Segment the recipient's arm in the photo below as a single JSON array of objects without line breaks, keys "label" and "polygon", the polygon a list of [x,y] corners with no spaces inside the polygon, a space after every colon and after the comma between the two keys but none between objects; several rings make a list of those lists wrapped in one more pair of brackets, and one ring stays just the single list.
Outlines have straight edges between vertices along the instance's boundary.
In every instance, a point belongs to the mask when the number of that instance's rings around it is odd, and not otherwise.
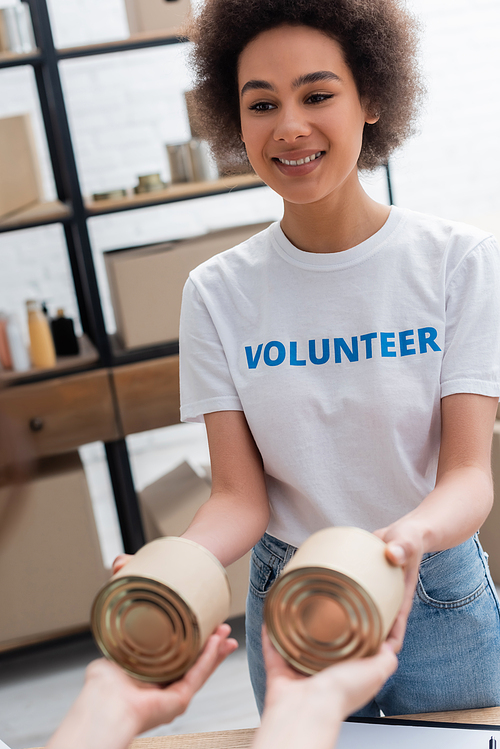
[{"label": "recipient's arm", "polygon": [[375,656],[345,661],[324,670],[311,677],[305,677],[295,672],[273,648],[264,628],[262,643],[267,675],[267,686],[265,706],[261,724],[251,749],[333,749],[343,720],[373,698],[397,667],[397,659],[391,647],[385,642]]},{"label": "recipient's arm", "polygon": [[196,541],[208,549],[226,566],[243,556],[260,538],[266,530],[269,518],[269,506],[261,457],[253,438],[244,415],[242,411],[224,411],[205,415],[212,470],[212,491],[210,499],[200,508],[183,537]]},{"label": "recipient's arm", "polygon": [[200,657],[182,679],[166,687],[140,682],[130,677],[117,665],[103,659],[92,662],[86,669],[85,682],[83,689],[60,726],[47,745],[47,749],[127,749],[134,736],[158,725],[170,722],[185,711],[192,698],[226,656],[236,649],[237,641],[228,638],[230,626],[223,623],[208,640]]}]

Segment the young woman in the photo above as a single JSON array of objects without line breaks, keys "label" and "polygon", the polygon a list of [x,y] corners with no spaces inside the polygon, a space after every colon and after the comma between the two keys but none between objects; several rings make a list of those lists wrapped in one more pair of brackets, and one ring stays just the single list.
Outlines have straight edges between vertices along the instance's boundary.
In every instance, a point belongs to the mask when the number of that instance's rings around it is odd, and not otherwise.
[{"label": "young woman", "polygon": [[260,640],[263,605],[267,590],[295,550],[312,532],[330,525],[354,525],[373,531],[388,543],[388,558],[406,569],[406,599],[391,636],[401,645],[399,670],[360,715],[401,714],[500,704],[500,608],[476,534],[491,508],[490,444],[500,386],[499,253],[494,238],[473,228],[374,202],[361,188],[357,170],[380,166],[411,132],[422,91],[416,63],[416,25],[399,0],[206,0],[191,29],[199,109],[216,153],[247,158],[258,175],[284,199],[283,220],[243,244],[215,257],[193,271],[185,287],[181,325],[181,416],[184,421],[205,421],[211,453],[214,492],[184,535],[208,547],[227,566],[254,545],[247,613],[247,642],[251,675],[260,709],[266,687]]}]

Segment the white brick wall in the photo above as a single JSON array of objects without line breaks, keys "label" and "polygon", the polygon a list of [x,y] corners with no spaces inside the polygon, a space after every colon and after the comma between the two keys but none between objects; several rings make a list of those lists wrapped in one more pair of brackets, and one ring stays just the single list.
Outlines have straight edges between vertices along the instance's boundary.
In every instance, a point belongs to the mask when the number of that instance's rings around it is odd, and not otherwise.
[{"label": "white brick wall", "polygon": [[[425,25],[423,50],[429,95],[419,135],[394,158],[392,167],[395,199],[398,204],[453,218],[473,218],[500,211],[499,173],[500,169],[500,83],[497,72],[500,68],[500,3],[496,0],[408,0]],[[67,61],[60,64],[83,190],[87,194],[116,187],[134,186],[138,175],[156,171],[168,176],[164,145],[187,138],[188,129],[182,94],[189,85],[189,76],[183,65],[184,45]],[[217,197],[93,219],[90,228],[109,332],[115,328],[102,261],[102,250],[182,236],[226,225],[277,218],[281,211],[280,200],[265,188],[224,197]],[[23,303],[30,296],[48,299],[53,308],[63,303],[73,315],[77,311],[64,252],[64,240],[59,226],[0,235],[0,308],[24,312]],[[122,0],[49,0],[56,44],[65,46],[128,36]],[[0,117],[27,111],[33,112],[47,198],[52,198],[54,192],[31,69],[0,70]],[[376,176],[367,181],[369,191],[384,201],[386,196],[384,180]]]}]

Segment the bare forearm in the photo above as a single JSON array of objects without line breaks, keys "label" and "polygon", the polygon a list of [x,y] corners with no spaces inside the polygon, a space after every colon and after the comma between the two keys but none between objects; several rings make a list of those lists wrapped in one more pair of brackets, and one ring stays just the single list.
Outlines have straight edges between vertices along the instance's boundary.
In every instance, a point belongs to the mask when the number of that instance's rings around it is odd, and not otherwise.
[{"label": "bare forearm", "polygon": [[307,746],[316,749],[332,749],[335,745],[341,725],[342,717],[336,707],[331,701],[326,709],[315,702],[307,699],[308,695],[297,695],[297,699],[287,699],[271,707],[265,709],[261,725],[256,734],[253,744],[251,749],[302,749]]},{"label": "bare forearm", "polygon": [[102,691],[100,688],[86,684],[70,711],[47,745],[47,749],[98,749],[126,749],[136,734],[136,728],[133,722],[133,718],[125,704],[118,699],[114,699],[111,693]]},{"label": "bare forearm", "polygon": [[414,511],[401,519],[400,523],[412,523],[419,528],[423,542],[423,552],[437,551],[455,546],[463,542],[477,531],[490,512],[493,500],[493,490],[491,478],[487,472],[477,466],[464,466],[445,473],[439,479],[435,488]]},{"label": "bare forearm", "polygon": [[229,493],[218,492],[213,494],[208,502],[200,508],[183,537],[197,542],[213,553],[223,565],[227,566],[243,556],[261,537],[265,531],[269,520],[269,506],[267,500],[258,502],[240,501]]}]

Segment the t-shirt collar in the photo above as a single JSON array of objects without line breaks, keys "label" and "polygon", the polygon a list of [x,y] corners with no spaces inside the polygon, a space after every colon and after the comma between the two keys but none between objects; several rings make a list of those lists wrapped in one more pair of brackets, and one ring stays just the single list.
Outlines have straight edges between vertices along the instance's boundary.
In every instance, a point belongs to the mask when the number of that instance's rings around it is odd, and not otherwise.
[{"label": "t-shirt collar", "polygon": [[379,231],[358,245],[344,251],[328,253],[314,253],[301,250],[294,246],[287,238],[282,230],[279,222],[274,223],[270,228],[273,245],[278,254],[288,262],[301,267],[320,270],[330,269],[332,270],[343,269],[361,262],[377,252],[383,245],[399,224],[405,211],[392,205],[388,219]]}]

